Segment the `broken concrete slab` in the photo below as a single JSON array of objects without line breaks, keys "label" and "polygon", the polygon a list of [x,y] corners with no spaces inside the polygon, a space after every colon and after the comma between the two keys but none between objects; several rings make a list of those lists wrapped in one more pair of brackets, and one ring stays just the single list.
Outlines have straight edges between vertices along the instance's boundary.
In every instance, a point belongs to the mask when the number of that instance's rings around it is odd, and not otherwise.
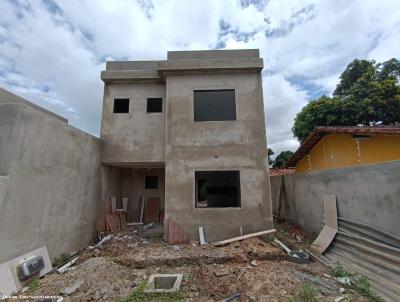
[{"label": "broken concrete slab", "polygon": [[74,282],[71,286],[65,288],[60,291],[60,294],[65,295],[70,295],[72,294],[81,287],[84,283],[84,279],[78,279],[78,280]]},{"label": "broken concrete slab", "polygon": [[215,270],[214,271],[215,276],[219,277],[229,275],[230,273],[230,271],[228,269],[224,268],[219,268]]}]

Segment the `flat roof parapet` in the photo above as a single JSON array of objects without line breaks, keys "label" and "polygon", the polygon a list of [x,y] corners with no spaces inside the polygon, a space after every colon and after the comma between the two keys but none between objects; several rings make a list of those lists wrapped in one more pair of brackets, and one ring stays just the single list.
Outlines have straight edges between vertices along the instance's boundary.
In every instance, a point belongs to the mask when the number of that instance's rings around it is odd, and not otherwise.
[{"label": "flat roof parapet", "polygon": [[168,51],[167,60],[151,61],[109,61],[106,65],[106,70],[101,72],[101,79],[107,83],[148,82],[165,82],[165,76],[169,74],[186,73],[209,73],[254,72],[260,72],[263,68],[263,59],[260,57],[258,49],[246,49],[242,50],[212,50],[190,51]]},{"label": "flat roof parapet", "polygon": [[258,49],[244,49],[240,50],[211,50],[189,51],[168,51],[167,56],[167,60],[215,60],[228,59],[226,60],[233,59],[249,59],[260,58],[259,51]]},{"label": "flat roof parapet", "polygon": [[160,61],[107,61],[106,64],[106,70],[157,70],[159,66]]}]

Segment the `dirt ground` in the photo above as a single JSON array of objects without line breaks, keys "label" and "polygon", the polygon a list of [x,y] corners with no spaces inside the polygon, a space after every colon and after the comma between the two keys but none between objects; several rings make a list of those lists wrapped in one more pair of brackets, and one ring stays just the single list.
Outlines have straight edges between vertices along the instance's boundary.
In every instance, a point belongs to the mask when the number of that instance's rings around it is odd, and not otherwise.
[{"label": "dirt ground", "polygon": [[[152,273],[182,273],[184,277],[181,286],[181,296],[174,298],[186,301],[219,301],[237,292],[241,295],[237,301],[290,301],[291,295],[300,292],[306,282],[310,282],[315,290],[317,301],[333,301],[344,294],[340,292],[342,286],[329,276],[330,270],[316,260],[306,264],[289,263],[286,253],[272,242],[259,237],[233,243],[220,247],[206,245],[200,246],[195,242],[186,245],[172,246],[164,242],[157,232],[146,231],[142,227],[111,235],[111,239],[94,248],[85,250],[71,269],[63,274],[52,274],[40,279],[37,287],[30,290],[29,295],[62,295],[65,301],[116,301],[127,296],[139,285],[146,281]],[[282,224],[277,226],[275,236],[284,242],[292,249],[303,249],[308,247],[313,238],[307,236],[296,226]],[[366,301],[345,289],[351,301]],[[154,301],[160,301],[156,297]]]}]

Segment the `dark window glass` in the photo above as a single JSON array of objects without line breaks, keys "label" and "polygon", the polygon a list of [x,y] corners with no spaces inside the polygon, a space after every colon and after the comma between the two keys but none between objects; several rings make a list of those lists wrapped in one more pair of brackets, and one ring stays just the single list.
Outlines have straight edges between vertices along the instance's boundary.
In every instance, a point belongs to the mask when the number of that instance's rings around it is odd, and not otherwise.
[{"label": "dark window glass", "polygon": [[147,101],[147,112],[149,113],[153,113],[162,112],[162,98],[148,98]]},{"label": "dark window glass", "polygon": [[145,179],[145,189],[157,189],[158,187],[158,176],[146,176]]},{"label": "dark window glass", "polygon": [[127,98],[120,98],[118,99],[114,99],[114,102],[113,113],[129,113],[129,99]]},{"label": "dark window glass", "polygon": [[194,93],[194,121],[219,121],[236,120],[235,90],[195,90]]},{"label": "dark window glass", "polygon": [[217,207],[241,207],[240,184],[240,175],[239,171],[195,171],[196,197],[196,208]]}]

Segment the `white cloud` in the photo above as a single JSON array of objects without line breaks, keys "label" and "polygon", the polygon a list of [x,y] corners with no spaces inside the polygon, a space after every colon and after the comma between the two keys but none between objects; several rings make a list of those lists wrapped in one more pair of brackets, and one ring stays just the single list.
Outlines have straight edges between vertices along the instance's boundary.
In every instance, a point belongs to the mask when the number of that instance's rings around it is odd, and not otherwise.
[{"label": "white cloud", "polygon": [[289,150],[293,150],[297,148],[299,144],[293,137],[291,130],[293,124],[293,120],[302,107],[307,104],[307,92],[291,84],[281,75],[275,75],[271,76],[263,76],[263,87],[266,119],[268,147],[272,149],[277,156],[282,151]]},{"label": "white cloud", "polygon": [[[398,55],[400,47],[400,3],[396,0],[388,0],[383,3],[377,0],[333,1],[311,0],[297,0],[289,1],[271,0],[263,2],[248,1],[248,5],[241,5],[239,1],[231,0],[214,1],[158,0],[94,0],[75,1],[71,0],[24,0],[14,1],[2,0],[0,7],[0,85],[68,118],[73,125],[98,136],[103,86],[100,80],[100,72],[104,67],[104,58],[137,60],[146,59],[165,59],[167,50],[208,49],[223,45],[227,48],[259,48],[265,61],[264,89],[269,145],[276,150],[295,149],[297,144],[290,131],[295,115],[309,98],[333,91],[341,71],[355,58],[372,58],[382,61]],[[225,26],[221,31],[220,24]]]}]

